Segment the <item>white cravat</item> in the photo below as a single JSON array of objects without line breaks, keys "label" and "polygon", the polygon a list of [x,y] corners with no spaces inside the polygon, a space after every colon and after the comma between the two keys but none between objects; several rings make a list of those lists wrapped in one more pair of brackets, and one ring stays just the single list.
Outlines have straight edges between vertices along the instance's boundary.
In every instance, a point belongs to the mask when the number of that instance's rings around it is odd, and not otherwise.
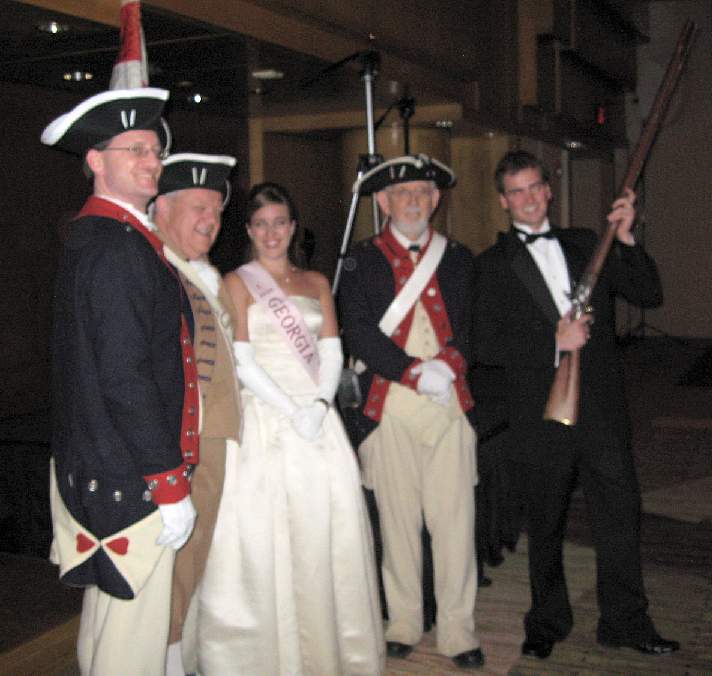
[{"label": "white cravat", "polygon": [[109,195],[97,194],[96,197],[112,202],[121,207],[135,217],[145,227],[150,231],[156,231],[156,227],[145,212],[142,212],[138,210],[132,205],[124,201]]},{"label": "white cravat", "polygon": [[[531,255],[543,277],[561,316],[565,315],[571,308],[571,302],[570,298],[571,286],[566,260],[558,239],[541,237],[526,245],[528,251]],[[513,226],[525,233],[530,234],[548,232],[551,228],[547,218],[536,232],[525,224],[514,221]],[[520,235],[520,239],[524,241],[524,235]]]},{"label": "white cravat", "polygon": [[408,251],[411,245],[417,245],[422,249],[428,241],[430,234],[430,229],[426,228],[423,233],[419,236],[417,240],[413,241],[409,239],[404,235],[391,223],[389,223],[389,227],[393,236],[402,247]]}]

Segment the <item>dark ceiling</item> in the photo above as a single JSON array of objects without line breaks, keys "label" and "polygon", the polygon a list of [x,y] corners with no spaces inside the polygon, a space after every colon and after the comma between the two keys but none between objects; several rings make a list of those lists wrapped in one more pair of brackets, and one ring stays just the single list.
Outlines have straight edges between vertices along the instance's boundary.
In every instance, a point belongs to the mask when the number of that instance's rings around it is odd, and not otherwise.
[{"label": "dark ceiling", "polygon": [[[319,111],[359,107],[363,105],[364,87],[356,61],[317,77],[332,64],[287,49],[143,6],[142,19],[148,54],[150,85],[171,90],[171,105],[183,108],[200,105],[203,111],[226,115],[246,116],[250,100],[262,114],[279,114],[309,111],[309,102],[318,101]],[[119,30],[115,28],[10,0],[0,0],[2,23],[0,30],[0,80],[70,91],[87,96],[107,88],[119,47]],[[260,69],[274,69],[284,73],[283,79],[270,81],[256,80],[250,73]],[[67,31],[54,34],[43,31],[38,27],[51,21],[66,26]],[[375,105],[387,106],[391,103],[392,95],[375,89]],[[92,73],[91,80],[65,80],[65,73]],[[194,94],[202,94],[202,103],[195,104]],[[305,88],[304,82],[317,79]]]}]

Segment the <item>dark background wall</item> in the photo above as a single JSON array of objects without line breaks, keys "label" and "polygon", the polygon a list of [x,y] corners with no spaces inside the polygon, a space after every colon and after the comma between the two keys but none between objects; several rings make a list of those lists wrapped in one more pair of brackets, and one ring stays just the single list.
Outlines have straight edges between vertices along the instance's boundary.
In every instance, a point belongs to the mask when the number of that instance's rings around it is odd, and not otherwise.
[{"label": "dark background wall", "polygon": [[[3,121],[3,132],[0,136],[0,193],[2,197],[0,263],[0,281],[3,291],[0,295],[0,372],[3,378],[0,393],[0,419],[48,407],[49,359],[49,338],[51,319],[52,288],[62,230],[82,205],[92,186],[82,175],[80,159],[42,145],[39,140],[44,125],[76,104],[81,98],[61,92],[24,85],[0,82],[0,117]],[[231,154],[238,158],[235,186],[238,195],[246,189],[247,163],[246,123],[242,120],[177,111],[168,115],[175,141],[173,150]],[[216,254],[227,267],[236,256],[231,235],[239,218],[237,198],[225,213],[226,233]]]}]

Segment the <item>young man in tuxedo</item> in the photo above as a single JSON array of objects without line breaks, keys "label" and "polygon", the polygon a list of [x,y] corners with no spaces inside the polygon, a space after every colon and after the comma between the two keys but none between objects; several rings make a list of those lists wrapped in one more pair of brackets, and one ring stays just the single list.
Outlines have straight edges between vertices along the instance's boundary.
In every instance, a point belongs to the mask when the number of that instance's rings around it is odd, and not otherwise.
[{"label": "young man in tuxedo", "polygon": [[[565,639],[572,627],[572,613],[564,578],[562,550],[568,504],[577,477],[583,489],[597,556],[597,591],[600,616],[597,632],[598,642],[606,646],[629,647],[654,655],[674,652],[680,644],[660,638],[647,612],[648,603],[643,585],[639,546],[640,496],[631,450],[621,361],[614,332],[614,296],[620,295],[638,306],[651,307],[661,304],[662,292],[655,264],[632,234],[635,195],[629,190],[613,203],[608,221],[617,222],[616,243],[606,262],[592,296],[592,309],[578,318],[570,317],[570,293],[596,246],[597,236],[589,230],[556,227],[548,221],[548,207],[552,197],[546,168],[535,156],[521,150],[507,153],[497,165],[495,180],[502,208],[509,212],[512,227],[476,259],[475,351],[478,362],[504,366],[512,449],[525,489],[528,514],[529,562],[532,605],[525,619],[524,655],[547,658],[556,642]],[[572,426],[542,418],[560,353],[581,350],[581,390],[579,420]]]}]

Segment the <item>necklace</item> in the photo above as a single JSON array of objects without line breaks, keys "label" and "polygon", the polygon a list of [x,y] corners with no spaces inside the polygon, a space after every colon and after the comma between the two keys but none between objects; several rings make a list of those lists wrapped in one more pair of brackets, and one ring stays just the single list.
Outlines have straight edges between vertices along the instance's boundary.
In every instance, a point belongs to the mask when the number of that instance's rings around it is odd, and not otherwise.
[{"label": "necklace", "polygon": [[292,282],[292,275],[297,271],[297,267],[290,267],[286,273],[279,275],[278,280],[280,283],[289,284]]}]

